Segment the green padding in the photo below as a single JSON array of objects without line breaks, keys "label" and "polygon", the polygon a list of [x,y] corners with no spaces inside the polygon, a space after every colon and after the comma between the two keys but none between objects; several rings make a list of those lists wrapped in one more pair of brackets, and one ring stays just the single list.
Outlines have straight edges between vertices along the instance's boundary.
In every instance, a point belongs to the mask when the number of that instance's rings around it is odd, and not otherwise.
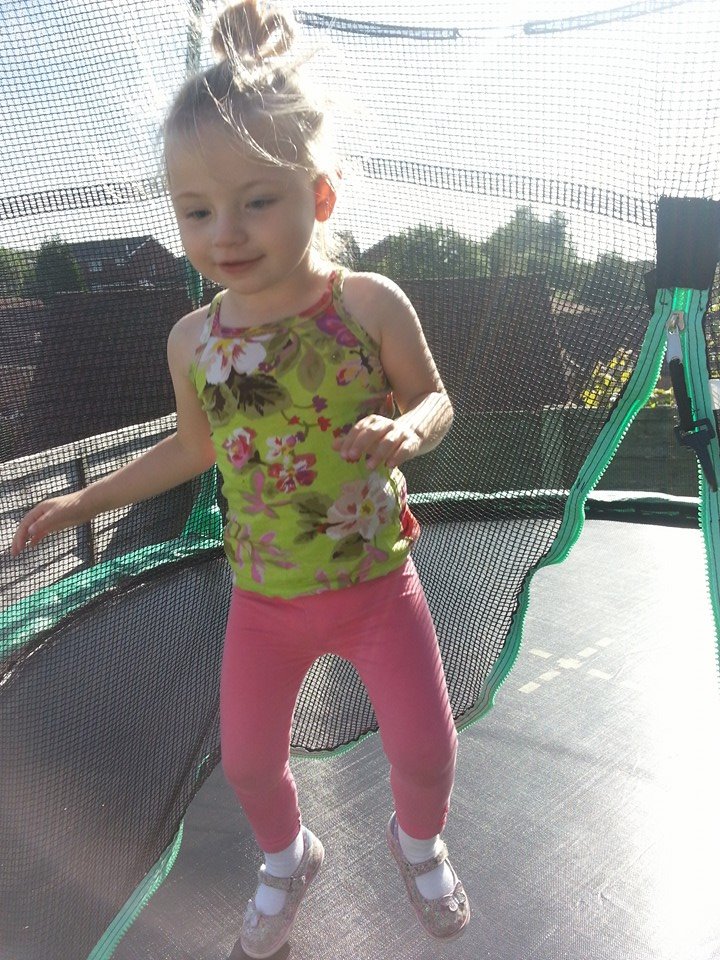
[{"label": "green padding", "polygon": [[672,297],[665,291],[660,291],[643,343],[635,370],[617,404],[601,431],[569,492],[559,530],[545,557],[528,573],[503,649],[488,677],[483,693],[474,710],[463,719],[462,728],[479,719],[493,704],[497,691],[506,678],[516,659],[520,647],[524,623],[530,598],[531,581],[537,571],[543,567],[562,562],[580,535],[583,526],[585,502],[590,492],[599,481],[616,452],[635,415],[647,402],[658,379],[666,345],[666,326],[671,310]]},{"label": "green padding", "polygon": [[[696,420],[708,419],[715,428],[716,422],[710,387],[710,376],[707,360],[707,351],[702,322],[708,304],[708,291],[693,291],[687,314],[685,331],[680,333],[683,352],[683,363],[688,389]],[[718,640],[718,664],[720,670],[720,492],[711,490],[702,471],[699,469],[700,487],[700,521],[705,543],[708,584]],[[720,479],[720,445],[717,436],[709,444],[710,457],[716,476]]]},{"label": "green padding", "polygon": [[150,899],[167,877],[179,853],[183,832],[182,820],[179,829],[174,839],[154,866],[123,906],[89,955],[88,960],[108,960],[113,954],[120,940]]},{"label": "green padding", "polygon": [[[119,942],[169,874],[180,851],[184,828],[184,821],[181,821],[175,837],[157,862],[127,900],[94,948],[87,960],[110,960]],[[211,756],[207,755],[196,768],[196,784],[200,784],[213,769],[209,764]]]},{"label": "green padding", "polygon": [[[408,501],[419,522],[451,522],[459,519],[474,520],[561,516],[568,497],[569,490],[537,490],[500,492],[493,494],[461,491],[409,494]],[[602,490],[589,493],[585,501],[584,512],[586,518],[649,523],[696,528],[699,526],[699,498],[634,492]]]},{"label": "green padding", "polygon": [[151,545],[86,569],[39,590],[0,612],[0,657],[4,657],[54,626],[61,620],[119,585],[156,568],[207,552],[218,551],[222,541],[222,519],[216,499],[216,472],[212,470],[203,475],[200,491],[181,535],[173,540]]}]

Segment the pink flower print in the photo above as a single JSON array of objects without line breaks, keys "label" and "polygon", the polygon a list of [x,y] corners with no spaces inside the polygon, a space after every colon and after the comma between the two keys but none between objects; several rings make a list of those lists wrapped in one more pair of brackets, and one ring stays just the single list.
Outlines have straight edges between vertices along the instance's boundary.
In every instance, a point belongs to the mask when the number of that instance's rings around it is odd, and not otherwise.
[{"label": "pink flower print", "polygon": [[266,458],[269,463],[273,463],[288,460],[294,458],[294,449],[299,439],[297,433],[283,436],[278,435],[267,438],[267,451]]},{"label": "pink flower print", "polygon": [[263,500],[263,492],[265,479],[262,471],[258,469],[252,474],[251,483],[254,493],[242,493],[242,497],[247,501],[248,505],[244,508],[243,512],[250,514],[256,514],[261,513],[271,518],[277,518],[277,512]]},{"label": "pink flower print", "polygon": [[[375,548],[370,544],[364,544],[365,555],[353,573],[343,570],[336,572],[335,576],[339,587],[346,587],[365,582],[370,576],[373,564],[387,561],[388,554]],[[332,583],[327,573],[323,569],[316,572],[315,581],[321,585],[316,592],[320,593],[332,588]]]},{"label": "pink flower print", "polygon": [[322,593],[332,588],[332,585],[330,579],[324,570],[317,570],[315,576],[315,581],[321,585],[315,593]]},{"label": "pink flower print", "polygon": [[383,563],[388,557],[387,553],[376,548],[370,543],[364,544],[364,556],[360,564],[357,569],[356,582],[361,583],[368,579],[375,563]]},{"label": "pink flower print", "polygon": [[368,579],[373,563],[372,558],[365,556],[358,567],[355,582],[360,583],[364,582]]},{"label": "pink flower print", "polygon": [[318,474],[309,468],[316,463],[316,456],[312,454],[302,454],[298,456],[293,456],[284,459],[280,462],[272,464],[268,470],[269,476],[276,480],[276,487],[280,492],[290,493],[296,490],[298,486],[308,486],[312,484]]},{"label": "pink flower print", "polygon": [[354,347],[359,346],[359,341],[338,317],[324,314],[317,319],[316,323],[319,329],[323,332],[334,338],[339,345],[347,347]]},{"label": "pink flower print", "polygon": [[253,454],[253,441],[257,433],[249,428],[239,428],[230,434],[223,443],[223,448],[227,451],[227,455],[230,462],[237,470],[242,469],[247,463]]},{"label": "pink flower print", "polygon": [[215,385],[227,382],[233,368],[238,374],[246,374],[256,371],[266,356],[266,349],[260,341],[269,339],[267,335],[253,339],[233,339],[214,337],[209,338],[200,356],[198,364],[204,370],[207,383]]},{"label": "pink flower print", "polygon": [[[315,579],[321,586],[315,593],[322,593],[332,589],[332,582],[329,576],[324,570],[316,571]],[[353,585],[353,581],[350,575],[345,571],[339,571],[336,576],[339,587],[348,587]]]},{"label": "pink flower print", "polygon": [[346,386],[358,380],[366,384],[369,382],[369,370],[366,364],[365,359],[362,355],[355,355],[343,366],[339,369],[336,375],[336,381],[339,386]]},{"label": "pink flower print", "polygon": [[272,544],[276,534],[272,532],[264,534],[256,541],[251,540],[251,531],[249,525],[244,525],[238,532],[235,560],[239,568],[243,568],[248,562],[251,567],[251,576],[256,583],[261,584],[265,582],[265,569],[266,563],[284,569],[291,569],[297,565],[284,559],[283,551]]},{"label": "pink flower print", "polygon": [[327,517],[330,525],[327,529],[327,535],[333,539],[338,540],[358,533],[365,541],[371,540],[382,526],[388,525],[395,502],[388,485],[378,474],[373,473],[366,478],[342,485],[342,494],[328,510]]},{"label": "pink flower print", "polygon": [[419,523],[414,515],[406,504],[405,504],[401,512],[400,519],[402,530],[402,536],[414,542],[418,540],[421,532],[421,528]]},{"label": "pink flower print", "polygon": [[371,564],[374,563],[381,563],[387,560],[388,556],[387,552],[379,549],[367,542],[364,546],[364,551],[366,556],[366,560],[369,560]]}]

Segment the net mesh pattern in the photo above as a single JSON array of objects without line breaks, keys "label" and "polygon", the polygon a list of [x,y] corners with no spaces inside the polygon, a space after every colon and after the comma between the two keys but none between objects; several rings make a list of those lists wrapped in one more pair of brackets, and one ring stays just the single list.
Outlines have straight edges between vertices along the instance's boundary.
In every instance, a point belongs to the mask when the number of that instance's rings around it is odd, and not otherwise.
[{"label": "net mesh pattern", "polygon": [[[720,199],[718,49],[720,13],[711,2],[588,3],[533,4],[533,20],[517,23],[499,1],[406,7],[335,0],[297,10],[319,80],[344,93],[338,104],[338,148],[346,167],[335,220],[346,265],[391,275],[413,300],[454,406],[455,423],[439,449],[405,466],[414,509],[424,529],[414,554],[435,620],[458,725],[475,718],[507,640],[529,573],[547,555],[560,528],[567,496],[589,452],[632,381],[650,317],[644,278],[654,265],[655,211],[660,196]],[[0,70],[3,177],[0,219],[0,542],[5,548],[19,519],[39,499],[80,488],[135,456],[173,430],[173,399],[164,345],[174,321],[212,293],[184,261],[162,176],[159,129],[170,96],[193,65],[203,62],[215,6],[200,0],[0,1]],[[222,506],[212,472],[170,493],[57,535],[17,561],[0,555],[3,609],[0,621],[0,850],[0,957],[87,958],[126,900],[171,843],[190,800],[218,759],[218,676],[230,581],[221,546]],[[315,663],[299,695],[292,744],[299,753],[323,754],[353,743],[376,726],[372,708],[352,667],[328,656]],[[695,495],[697,466],[690,452],[672,450],[672,409],[665,435],[646,452],[603,476],[600,487]],[[718,376],[720,332],[714,294],[705,321],[710,371]]]}]

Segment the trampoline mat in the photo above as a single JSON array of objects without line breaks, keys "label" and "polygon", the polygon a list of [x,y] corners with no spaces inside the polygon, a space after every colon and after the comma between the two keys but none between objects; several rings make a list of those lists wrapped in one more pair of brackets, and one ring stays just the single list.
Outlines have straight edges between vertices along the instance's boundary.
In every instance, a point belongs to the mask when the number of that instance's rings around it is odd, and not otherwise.
[{"label": "trampoline mat", "polygon": [[[123,583],[37,637],[36,644],[8,654],[0,703],[0,765],[9,772],[0,783],[0,829],[6,866],[0,874],[1,938],[13,960],[33,960],[40,954],[52,955],[61,941],[63,956],[85,959],[120,907],[171,843],[186,808],[218,758],[218,685],[230,572],[219,550],[178,562]],[[546,551],[560,521],[553,517],[427,523],[415,554],[437,626],[455,715],[462,719],[478,703],[487,674],[494,664],[511,619],[527,568]],[[371,706],[352,666],[338,657],[324,657],[311,670],[298,700],[292,742],[314,751],[358,740],[375,724]]]},{"label": "trampoline mat", "polygon": [[[560,526],[559,517],[521,517],[479,521],[463,520],[426,523],[413,553],[437,630],[454,716],[461,722],[481,701],[485,682],[504,645],[528,570],[543,557]],[[358,739],[377,726],[372,707],[353,665],[338,657],[327,655],[316,661],[308,675],[299,696],[293,726],[292,745],[310,751],[327,750]]]},{"label": "trampoline mat", "polygon": [[[719,770],[720,705],[714,631],[706,588],[701,534],[696,530],[590,520],[567,561],[536,575],[521,654],[489,714],[461,734],[458,774],[446,836],[453,860],[471,896],[474,917],[468,934],[451,945],[436,945],[421,933],[384,845],[383,829],[391,808],[387,766],[376,736],[332,760],[294,760],[305,822],[324,839],[327,862],[297,921],[290,943],[276,955],[280,958],[388,960],[559,960],[715,960],[720,954],[720,919],[716,898],[720,840],[715,801]],[[246,823],[218,768],[189,807],[182,850],[172,873],[117,949],[115,960],[238,960],[244,955],[237,941],[245,901],[254,888],[258,857]]]},{"label": "trampoline mat", "polygon": [[18,683],[10,669],[0,699],[0,769],[0,828],[5,859],[0,875],[0,959],[35,960],[57,956],[53,939],[62,928],[79,959],[85,960],[98,939],[97,923],[104,917],[108,926],[127,895],[173,839],[178,824],[202,776],[205,764],[216,762],[218,751],[218,685],[221,645],[205,642],[209,628],[222,637],[229,585],[228,567],[223,557],[201,564],[175,567],[172,613],[168,609],[167,587],[161,575],[94,603],[59,627],[50,639],[22,658]]}]

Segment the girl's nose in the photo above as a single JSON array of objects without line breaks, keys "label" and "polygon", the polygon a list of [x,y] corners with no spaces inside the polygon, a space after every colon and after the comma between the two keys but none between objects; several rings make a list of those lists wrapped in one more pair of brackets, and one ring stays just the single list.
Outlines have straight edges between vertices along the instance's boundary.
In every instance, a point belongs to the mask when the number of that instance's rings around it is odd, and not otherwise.
[{"label": "girl's nose", "polygon": [[225,246],[236,245],[244,243],[247,238],[245,227],[240,217],[231,213],[220,215],[216,218],[214,236],[214,242],[216,246]]}]

